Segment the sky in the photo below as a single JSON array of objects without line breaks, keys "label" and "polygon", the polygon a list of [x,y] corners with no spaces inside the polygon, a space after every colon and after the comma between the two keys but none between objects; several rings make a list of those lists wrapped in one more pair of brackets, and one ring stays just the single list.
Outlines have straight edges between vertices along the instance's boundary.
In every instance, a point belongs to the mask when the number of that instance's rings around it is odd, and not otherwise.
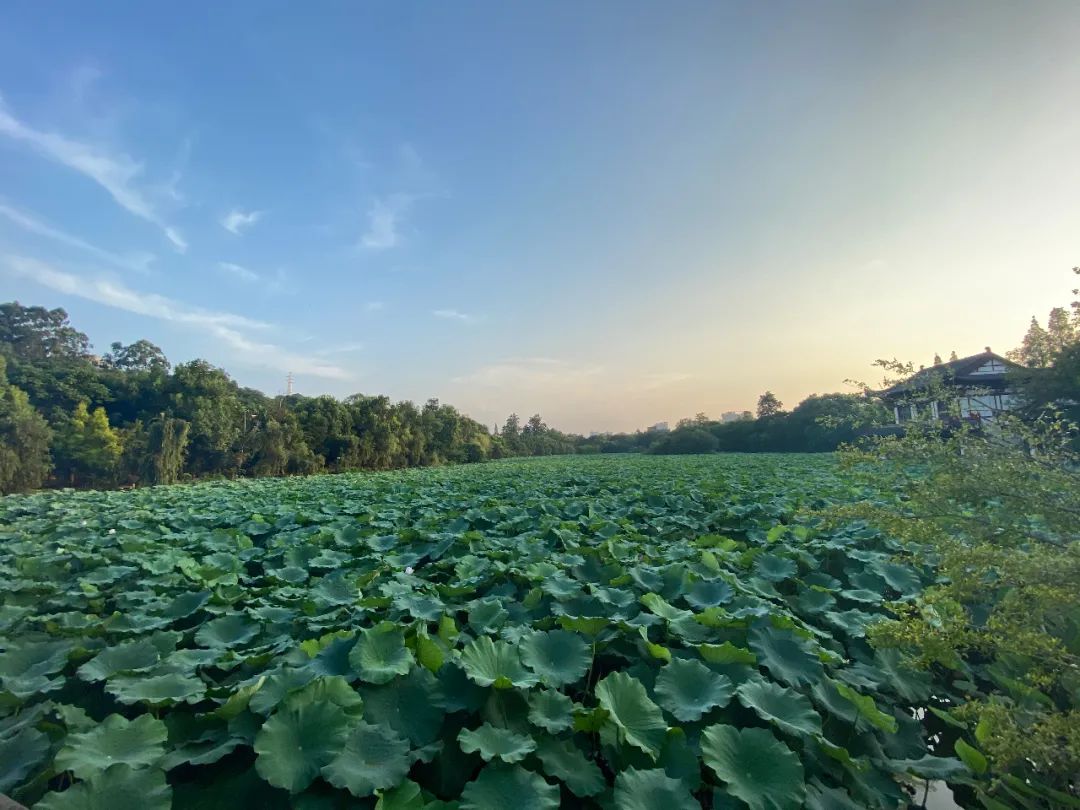
[{"label": "sky", "polygon": [[300,394],[380,394],[419,402],[435,396],[488,424],[540,412],[550,425],[575,432],[630,430],[695,414],[751,409],[766,388],[790,407],[809,394],[846,390],[845,379],[875,381],[874,359],[885,357],[930,364],[934,353],[1004,351],[1018,344],[1031,317],[1068,302],[1080,253],[1080,4],[1072,2],[640,2],[633,0],[528,3],[270,2],[104,4],[7,2],[0,32],[0,299],[64,308],[101,353],[114,341],[152,340],[174,363],[204,357],[247,386],[282,394],[290,371]]}]

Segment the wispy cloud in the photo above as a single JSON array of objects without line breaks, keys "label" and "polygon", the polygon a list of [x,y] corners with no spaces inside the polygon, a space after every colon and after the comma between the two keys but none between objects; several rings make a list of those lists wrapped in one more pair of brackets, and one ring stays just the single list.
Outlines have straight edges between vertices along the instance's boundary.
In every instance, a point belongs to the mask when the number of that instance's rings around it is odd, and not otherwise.
[{"label": "wispy cloud", "polygon": [[352,353],[361,351],[365,348],[365,344],[360,342],[351,342],[325,348],[316,352],[317,355],[322,356]]},{"label": "wispy cloud", "polygon": [[385,308],[385,302],[381,301],[370,301],[365,304],[365,310],[368,312],[372,312],[379,311]]},{"label": "wispy cloud", "polygon": [[246,282],[257,282],[260,278],[259,274],[243,266],[229,262],[219,262],[217,267]]},{"label": "wispy cloud", "polygon": [[199,308],[156,294],[134,290],[121,283],[102,278],[90,279],[63,272],[42,261],[26,257],[7,255],[2,258],[11,273],[28,279],[56,291],[136,314],[195,328],[214,337],[235,352],[238,361],[259,366],[337,380],[347,380],[352,377],[347,371],[316,356],[299,354],[274,344],[254,339],[243,332],[270,330],[272,324],[232,313]]},{"label": "wispy cloud", "polygon": [[360,240],[360,244],[365,248],[372,250],[387,250],[400,244],[403,238],[400,229],[404,218],[414,199],[412,195],[402,194],[395,194],[373,200],[367,214],[367,227]]},{"label": "wispy cloud", "polygon": [[432,312],[433,315],[440,318],[450,320],[455,320],[464,323],[471,323],[475,321],[475,317],[469,314],[461,312],[455,309],[439,309]]},{"label": "wispy cloud", "polygon": [[226,214],[221,220],[222,227],[235,235],[240,235],[242,231],[258,222],[263,215],[263,211],[252,211],[246,212],[239,209],[233,209]]},{"label": "wispy cloud", "polygon": [[582,365],[545,357],[526,357],[522,358],[511,358],[483,366],[468,374],[454,378],[452,382],[471,385],[512,390],[542,390],[575,388],[604,374],[602,366]]},{"label": "wispy cloud", "polygon": [[125,255],[120,255],[107,251],[76,236],[67,233],[45,222],[29,212],[13,207],[0,200],[0,215],[25,231],[86,252],[107,263],[123,269],[139,272],[146,272],[155,258],[153,254],[142,252]]},{"label": "wispy cloud", "polygon": [[136,182],[143,172],[143,165],[122,152],[113,154],[100,148],[83,143],[57,133],[35,129],[12,115],[0,97],[0,133],[14,140],[25,143],[40,154],[83,175],[95,182],[110,194],[115,202],[130,213],[159,227],[170,242],[182,253],[187,249],[187,244],[178,231],[163,221],[153,204]]}]

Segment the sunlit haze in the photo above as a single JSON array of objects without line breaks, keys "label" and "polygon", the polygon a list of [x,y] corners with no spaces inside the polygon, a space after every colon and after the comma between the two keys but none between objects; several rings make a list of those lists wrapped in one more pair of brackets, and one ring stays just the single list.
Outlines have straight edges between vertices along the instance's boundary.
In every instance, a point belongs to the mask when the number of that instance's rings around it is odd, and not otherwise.
[{"label": "sunlit haze", "polygon": [[65,309],[101,352],[112,342],[150,338],[174,363],[203,356],[247,385],[278,394],[290,371],[301,394],[366,392],[422,401],[434,395],[491,426],[513,411],[571,432],[630,430],[695,414],[750,409],[765,388],[791,406],[810,393],[844,390],[847,377],[872,381],[879,356],[929,363],[934,356],[1017,346],[1030,318],[1071,300],[1072,266],[1080,262],[1080,3],[569,3],[311,4],[248,2],[212,4],[9,4],[0,35],[0,298]]}]

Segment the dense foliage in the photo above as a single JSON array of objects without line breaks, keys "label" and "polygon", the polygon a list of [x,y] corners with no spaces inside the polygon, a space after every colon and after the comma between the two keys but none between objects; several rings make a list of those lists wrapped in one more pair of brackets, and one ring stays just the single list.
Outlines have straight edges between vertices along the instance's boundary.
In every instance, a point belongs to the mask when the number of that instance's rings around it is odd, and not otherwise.
[{"label": "dense foliage", "polygon": [[513,455],[547,455],[574,451],[573,439],[547,426],[538,414],[521,426],[513,414],[500,434],[492,435],[486,427],[433,398],[421,407],[380,396],[354,395],[343,401],[327,396],[269,397],[236,384],[226,372],[199,359],[172,367],[160,349],[144,339],[126,346],[116,342],[102,357],[91,354],[88,338],[70,325],[65,311],[7,303],[0,310],[0,492],[32,490],[47,482],[75,487],[167,483],[209,477],[260,476],[367,469],[384,469],[476,461]]},{"label": "dense foliage", "polygon": [[1080,457],[1072,449],[1074,425],[1044,419],[1031,424],[1001,415],[991,427],[977,430],[967,426],[945,436],[933,423],[911,425],[904,436],[882,439],[877,445],[844,453],[844,466],[867,482],[897,494],[899,500],[869,501],[834,507],[839,526],[859,518],[881,528],[938,571],[942,580],[926,589],[915,601],[890,605],[896,619],[870,628],[869,636],[880,649],[897,649],[953,685],[962,696],[950,712],[944,741],[988,778],[971,785],[985,807],[1080,807],[1077,780],[1080,768]]},{"label": "dense foliage", "polygon": [[0,500],[0,720],[0,789],[40,808],[344,807],[350,799],[382,807],[553,808],[558,806],[814,808],[897,807],[912,776],[961,780],[977,771],[927,741],[944,727],[936,714],[915,720],[915,708],[949,709],[961,685],[906,666],[895,650],[875,650],[866,640],[867,627],[889,615],[887,604],[911,604],[937,577],[896,540],[858,520],[825,529],[814,512],[873,495],[838,476],[831,456],[691,456],[534,460],[403,472],[212,483],[121,492],[48,493]]}]

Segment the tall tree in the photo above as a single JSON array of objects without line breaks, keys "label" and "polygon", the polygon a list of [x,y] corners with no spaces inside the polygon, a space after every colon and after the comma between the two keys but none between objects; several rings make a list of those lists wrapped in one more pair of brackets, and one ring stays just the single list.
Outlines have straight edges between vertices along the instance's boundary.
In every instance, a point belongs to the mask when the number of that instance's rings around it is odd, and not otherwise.
[{"label": "tall tree", "polygon": [[90,344],[87,336],[71,327],[66,311],[60,307],[50,310],[38,306],[24,307],[16,301],[0,304],[0,344],[15,357],[25,360],[40,360],[64,357],[80,357],[86,355]]},{"label": "tall tree", "polygon": [[151,372],[155,371],[168,372],[170,365],[162,350],[150,341],[141,339],[125,347],[121,342],[112,342],[111,351],[103,356],[102,361],[105,366],[122,371],[139,372]]},{"label": "tall tree", "polygon": [[69,417],[59,425],[55,445],[55,460],[58,471],[66,475],[70,483],[109,484],[113,481],[121,455],[122,448],[118,433],[110,426],[106,411],[101,406],[90,411],[85,402],[80,402]]},{"label": "tall tree", "polygon": [[766,418],[778,415],[782,412],[783,404],[771,391],[767,391],[759,397],[757,405],[757,419]]},{"label": "tall tree", "polygon": [[7,383],[4,358],[0,354],[0,493],[21,492],[39,487],[49,475],[52,466],[49,451],[51,432],[44,418],[33,408],[25,392]]}]

